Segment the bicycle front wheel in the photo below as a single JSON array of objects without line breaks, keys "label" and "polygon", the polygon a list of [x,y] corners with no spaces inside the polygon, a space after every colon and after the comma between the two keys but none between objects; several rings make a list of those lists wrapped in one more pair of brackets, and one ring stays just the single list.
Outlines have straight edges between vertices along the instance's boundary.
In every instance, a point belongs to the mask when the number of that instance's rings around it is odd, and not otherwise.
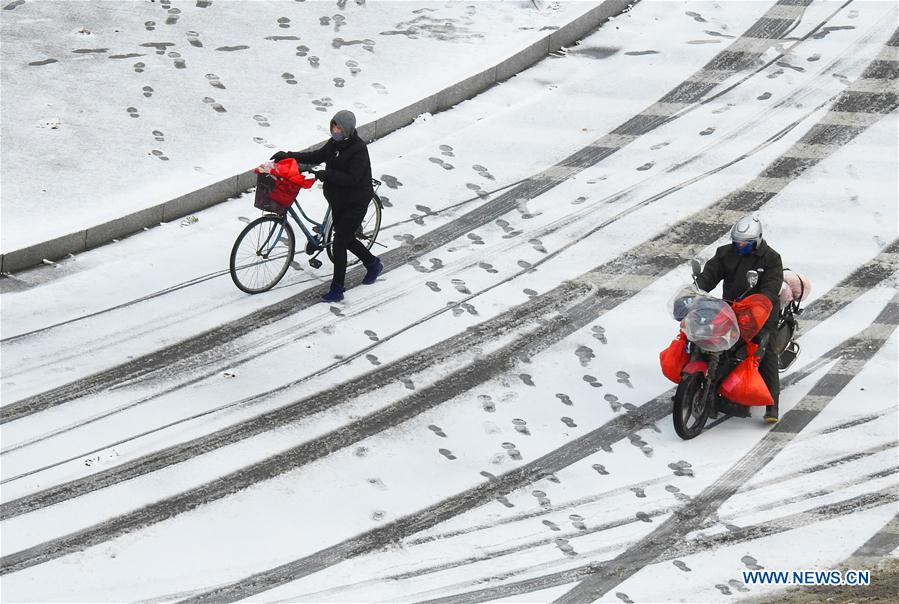
[{"label": "bicycle front wheel", "polygon": [[286,220],[273,215],[268,215],[257,219],[247,225],[236,239],[230,255],[230,274],[236,286],[246,293],[254,294],[266,291],[273,287],[282,279],[294,257],[295,247],[295,238],[293,230]]},{"label": "bicycle front wheel", "polygon": [[[375,243],[380,230],[381,220],[382,205],[379,197],[375,194],[367,206],[366,213],[355,235],[358,240],[362,242],[365,247],[370,250]],[[332,244],[334,240],[334,225],[332,221],[328,229],[326,240],[326,248],[329,259],[333,262],[333,255]],[[351,266],[359,262],[358,258],[349,253],[347,265]]]}]

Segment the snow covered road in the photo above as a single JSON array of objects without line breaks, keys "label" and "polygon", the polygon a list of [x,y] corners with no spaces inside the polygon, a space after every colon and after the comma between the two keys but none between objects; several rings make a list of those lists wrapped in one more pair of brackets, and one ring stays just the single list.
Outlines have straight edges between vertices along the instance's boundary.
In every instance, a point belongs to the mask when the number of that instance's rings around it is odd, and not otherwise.
[{"label": "snow covered road", "polygon": [[[2,505],[4,592],[16,600],[156,600],[231,601],[251,597],[274,601],[595,601],[723,600],[750,589],[738,581],[741,568],[827,568],[848,557],[896,514],[897,189],[896,184],[896,5],[875,2],[809,3],[784,1],[725,4],[642,2],[624,20],[453,110],[421,121],[371,145],[386,187],[385,278],[374,287],[351,289],[344,304],[316,304],[327,269],[292,271],[276,291],[252,298],[239,293],[219,270],[251,202],[243,198],[202,213],[198,224],[170,225],[81,256],[77,264],[23,276],[21,291],[3,293]],[[803,316],[802,357],[784,381],[781,423],[769,431],[757,420],[729,420],[690,442],[680,442],[668,423],[671,389],[658,370],[657,354],[677,331],[664,302],[688,276],[687,259],[711,254],[737,216],[758,212],[771,244],[815,285]]]}]

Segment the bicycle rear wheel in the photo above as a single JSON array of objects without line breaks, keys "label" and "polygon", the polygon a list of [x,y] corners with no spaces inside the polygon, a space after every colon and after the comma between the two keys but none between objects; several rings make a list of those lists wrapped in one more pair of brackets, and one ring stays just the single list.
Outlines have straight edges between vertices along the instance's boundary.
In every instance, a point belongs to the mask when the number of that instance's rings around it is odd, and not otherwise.
[{"label": "bicycle rear wheel", "polygon": [[[375,243],[380,230],[381,220],[382,205],[379,197],[375,194],[367,207],[365,216],[360,226],[356,232],[356,238],[364,244],[366,248],[370,250]],[[333,263],[333,253],[331,243],[334,239],[334,225],[332,220],[325,239],[327,253],[329,258]],[[358,258],[348,253],[348,258],[347,265],[351,266],[359,262]]]},{"label": "bicycle rear wheel", "polygon": [[268,215],[257,219],[247,225],[236,239],[230,255],[230,273],[233,281],[240,290],[252,294],[268,291],[282,279],[294,257],[295,247],[295,238],[293,230],[286,219]]}]

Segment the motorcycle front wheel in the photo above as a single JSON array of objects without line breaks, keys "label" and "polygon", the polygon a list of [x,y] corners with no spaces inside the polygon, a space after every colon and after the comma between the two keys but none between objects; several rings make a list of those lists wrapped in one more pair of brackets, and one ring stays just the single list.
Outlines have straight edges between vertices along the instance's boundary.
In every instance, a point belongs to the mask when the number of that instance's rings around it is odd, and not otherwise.
[{"label": "motorcycle front wheel", "polygon": [[711,407],[714,403],[714,396],[705,397],[709,382],[703,373],[695,373],[684,377],[680,383],[674,396],[674,406],[672,414],[675,431],[682,439],[687,440],[694,438],[702,432],[711,411]]}]

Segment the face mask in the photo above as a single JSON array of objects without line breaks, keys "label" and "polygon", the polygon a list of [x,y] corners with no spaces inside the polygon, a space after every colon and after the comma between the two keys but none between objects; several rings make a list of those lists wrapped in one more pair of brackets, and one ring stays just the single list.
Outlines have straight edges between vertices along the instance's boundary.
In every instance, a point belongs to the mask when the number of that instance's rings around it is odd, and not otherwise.
[{"label": "face mask", "polygon": [[331,137],[335,142],[339,142],[345,139],[344,133],[339,131],[337,132],[333,132],[331,133]]},{"label": "face mask", "polygon": [[732,243],[738,255],[742,255],[741,256],[750,254],[753,250],[755,246],[754,242],[746,242],[734,241]]}]

